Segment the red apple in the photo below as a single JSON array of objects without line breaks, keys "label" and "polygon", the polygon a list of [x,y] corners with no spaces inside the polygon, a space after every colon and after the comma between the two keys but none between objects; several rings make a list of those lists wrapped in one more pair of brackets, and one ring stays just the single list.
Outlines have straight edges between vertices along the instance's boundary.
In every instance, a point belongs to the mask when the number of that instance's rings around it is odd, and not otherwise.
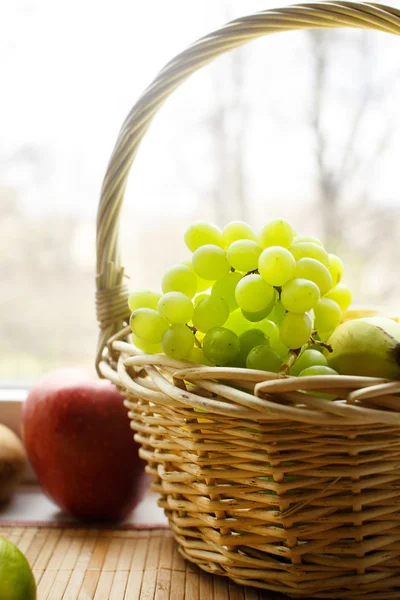
[{"label": "red apple", "polygon": [[141,499],[145,490],[144,462],[138,457],[138,446],[134,441],[123,399],[117,388],[108,381],[93,378],[84,369],[60,369],[49,373],[38,380],[31,389],[22,411],[22,435],[31,464],[45,493],[64,511],[80,519],[86,520],[111,519],[123,519]]}]

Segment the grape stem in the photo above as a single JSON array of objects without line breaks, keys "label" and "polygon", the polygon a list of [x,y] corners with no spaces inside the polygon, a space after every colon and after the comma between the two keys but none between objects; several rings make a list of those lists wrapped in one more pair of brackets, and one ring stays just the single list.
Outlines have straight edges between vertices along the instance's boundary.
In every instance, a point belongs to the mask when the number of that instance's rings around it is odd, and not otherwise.
[{"label": "grape stem", "polygon": [[284,377],[289,376],[290,370],[293,365],[298,357],[301,351],[301,348],[297,348],[299,349],[290,350],[284,362],[282,363],[279,374]]},{"label": "grape stem", "polygon": [[333,349],[331,345],[323,342],[312,337],[310,339],[310,345],[318,345],[324,348],[329,352],[333,352]]},{"label": "grape stem", "polygon": [[195,334],[194,337],[194,342],[197,347],[201,349],[202,347],[202,345],[200,341],[196,336]]},{"label": "grape stem", "polygon": [[186,325],[193,333],[194,337],[194,341],[195,345],[201,349],[202,348],[202,344],[201,343],[196,336],[197,331],[196,327],[186,324]]}]

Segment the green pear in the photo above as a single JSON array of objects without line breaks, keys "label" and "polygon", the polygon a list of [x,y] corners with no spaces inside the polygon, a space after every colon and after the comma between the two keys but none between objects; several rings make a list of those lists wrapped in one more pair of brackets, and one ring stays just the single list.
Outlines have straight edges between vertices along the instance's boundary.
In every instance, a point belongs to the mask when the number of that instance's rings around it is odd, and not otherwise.
[{"label": "green pear", "polygon": [[328,365],[342,375],[351,375],[368,376],[391,379],[400,379],[400,323],[384,317],[372,317],[349,320],[343,323],[334,330],[328,341],[333,351],[326,354]]}]

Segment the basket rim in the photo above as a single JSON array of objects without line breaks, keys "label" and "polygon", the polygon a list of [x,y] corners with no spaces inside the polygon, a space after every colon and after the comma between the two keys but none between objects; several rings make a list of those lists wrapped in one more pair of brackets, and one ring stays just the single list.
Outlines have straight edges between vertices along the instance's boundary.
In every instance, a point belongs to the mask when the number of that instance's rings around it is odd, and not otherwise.
[{"label": "basket rim", "polygon": [[[400,381],[374,377],[341,375],[300,377],[234,367],[213,367],[173,359],[161,354],[146,354],[137,348],[129,340],[129,328],[125,327],[108,347],[113,354],[113,361],[102,360],[99,365],[100,373],[120,388],[127,399],[143,399],[153,404],[168,405],[174,410],[188,409],[218,415],[230,416],[235,419],[248,419],[256,421],[280,420],[301,422],[324,426],[382,424],[400,426]],[[334,400],[325,398],[327,394],[336,396]]]}]

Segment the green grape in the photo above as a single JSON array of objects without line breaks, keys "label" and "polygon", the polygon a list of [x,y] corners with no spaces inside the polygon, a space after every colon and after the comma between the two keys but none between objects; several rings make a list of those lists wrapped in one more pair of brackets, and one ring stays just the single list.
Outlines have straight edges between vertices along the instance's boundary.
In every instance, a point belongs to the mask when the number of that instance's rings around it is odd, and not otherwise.
[{"label": "green grape", "polygon": [[280,326],[280,339],[283,344],[289,348],[294,349],[299,348],[309,341],[312,331],[312,319],[308,313],[300,314],[289,312],[287,312]]},{"label": "green grape", "polygon": [[281,358],[274,350],[267,345],[259,345],[251,349],[246,360],[246,367],[250,369],[262,370],[275,373],[279,372],[281,365]]},{"label": "green grape", "polygon": [[341,281],[343,274],[344,267],[341,259],[337,255],[333,254],[328,254],[329,262],[328,269],[331,275],[334,287]]},{"label": "green grape", "polygon": [[337,327],[341,321],[342,313],[339,305],[333,299],[323,297],[314,308],[315,319],[314,322],[314,327],[319,331],[331,331]]},{"label": "green grape", "polygon": [[[325,365],[315,365],[307,368],[306,368],[299,373],[299,377],[313,376],[317,376],[322,375],[322,376],[335,375],[339,375],[336,371],[329,367]],[[318,395],[320,394],[315,394]]]},{"label": "green grape", "polygon": [[330,337],[333,332],[332,330],[328,331],[320,331],[319,329],[318,334],[318,335],[314,336],[320,341],[326,343],[327,343]]},{"label": "green grape", "polygon": [[239,353],[240,347],[238,336],[234,332],[222,327],[214,327],[208,331],[204,338],[202,347],[205,357],[214,364],[223,366],[228,364],[235,360]]},{"label": "green grape", "polygon": [[294,231],[292,226],[287,220],[282,218],[267,223],[262,229],[259,235],[260,243],[263,248],[274,246],[281,246],[288,248],[292,243],[294,235]]},{"label": "green grape", "polygon": [[[304,369],[299,373],[298,377],[317,376],[326,376],[339,375],[336,371],[329,367],[325,365],[315,365]],[[306,394],[309,396],[319,397],[320,398],[331,401],[336,399],[336,396],[329,394],[324,394],[320,392],[307,391]]]},{"label": "green grape", "polygon": [[146,342],[153,344],[160,343],[164,333],[168,326],[168,322],[162,317],[155,310],[147,308],[139,308],[132,313],[130,319],[130,326],[133,333],[139,338]]},{"label": "green grape", "polygon": [[263,320],[257,323],[257,328],[261,330],[267,337],[269,345],[272,346],[276,346],[279,342],[279,330],[277,324],[272,321],[267,319],[263,319]]},{"label": "green grape", "polygon": [[197,284],[196,275],[193,270],[186,265],[182,264],[171,266],[164,274],[162,281],[162,290],[164,294],[172,291],[180,292],[191,298],[195,295],[197,288]]},{"label": "green grape", "polygon": [[279,340],[278,343],[272,344],[271,345],[272,349],[276,352],[281,359],[283,361],[287,356],[290,350],[289,347],[288,347]]},{"label": "green grape", "polygon": [[302,371],[310,367],[317,366],[327,366],[327,361],[325,357],[322,353],[317,350],[313,349],[307,349],[298,356],[290,371],[291,375],[297,376]]},{"label": "green grape", "polygon": [[157,311],[157,305],[160,298],[162,294],[149,290],[143,290],[141,291],[133,292],[128,299],[128,305],[131,312],[139,308],[149,308]]},{"label": "green grape", "polygon": [[290,247],[290,251],[296,260],[297,262],[302,258],[313,258],[320,262],[328,268],[329,264],[329,258],[327,253],[324,248],[314,243],[310,242],[299,242],[301,243],[294,244]]},{"label": "green grape", "polygon": [[239,309],[231,312],[229,316],[227,321],[225,322],[224,327],[232,331],[238,335],[240,335],[249,329],[250,325],[249,321],[244,317],[241,310]]},{"label": "green grape", "polygon": [[269,320],[272,321],[278,325],[281,323],[286,313],[286,309],[285,309],[280,301],[277,301],[273,309],[269,315],[268,316]]},{"label": "green grape", "polygon": [[216,281],[212,286],[211,295],[217,296],[223,299],[227,304],[230,312],[237,309],[238,305],[236,301],[235,294],[236,287],[238,283],[243,277],[240,273],[235,272],[231,272]]},{"label": "green grape", "polygon": [[153,344],[146,342],[133,334],[134,333],[131,334],[132,342],[137,348],[141,350],[147,354],[155,354],[160,353],[162,352],[162,348],[161,344]]},{"label": "green grape", "polygon": [[273,306],[275,303],[275,298],[274,298],[270,305],[265,309],[261,311],[255,312],[251,312],[243,310],[242,311],[243,316],[249,321],[253,323],[262,321],[264,319],[269,315],[272,309],[271,310],[271,305]]},{"label": "green grape", "polygon": [[240,350],[239,354],[240,362],[244,365],[246,365],[246,359],[249,353],[254,347],[264,345],[269,345],[268,339],[265,333],[259,329],[255,328],[248,330],[239,336]]},{"label": "green grape", "polygon": [[197,346],[193,346],[193,347],[188,356],[187,359],[188,360],[194,363],[202,364],[204,365],[211,366],[212,364],[205,356],[202,349]]},{"label": "green grape", "polygon": [[254,241],[246,239],[244,240],[238,240],[232,243],[227,249],[227,258],[229,263],[235,270],[246,273],[250,271],[254,271],[258,266],[258,259],[262,250],[260,246]]},{"label": "green grape", "polygon": [[217,296],[208,296],[197,304],[194,309],[193,318],[193,323],[196,329],[205,332],[213,328],[222,326],[227,320],[229,316],[229,308],[225,301]]},{"label": "green grape", "polygon": [[200,247],[193,253],[192,262],[194,271],[200,278],[211,280],[217,280],[229,273],[230,267],[224,250],[218,246],[209,244]]},{"label": "green grape", "polygon": [[306,257],[299,260],[296,265],[294,276],[297,278],[307,279],[314,282],[318,286],[321,296],[325,294],[332,288],[332,278],[326,266],[317,260],[309,257]]},{"label": "green grape", "polygon": [[[195,273],[197,284],[197,293],[205,291],[209,289],[211,285],[209,280],[206,280],[200,277]],[[193,267],[191,260],[184,260],[180,262],[187,266],[194,272]]]},{"label": "green grape", "polygon": [[339,283],[325,295],[325,297],[335,301],[338,304],[342,311],[346,311],[349,307],[352,301],[352,294],[349,288],[343,283]]},{"label": "green grape", "polygon": [[281,296],[281,303],[285,309],[293,313],[304,313],[312,309],[318,302],[320,298],[320,292],[318,286],[312,281],[305,279],[297,278],[288,282],[282,287]]},{"label": "green grape", "polygon": [[162,338],[162,347],[165,354],[170,357],[179,360],[187,358],[193,348],[194,340],[193,332],[184,324],[178,323],[170,326],[165,332]]},{"label": "green grape", "polygon": [[158,312],[163,317],[171,324],[180,323],[184,324],[191,320],[193,315],[193,305],[190,299],[180,292],[168,292],[161,297],[158,303]]},{"label": "green grape", "polygon": [[198,221],[189,226],[184,235],[184,241],[191,252],[195,252],[200,246],[211,244],[223,247],[222,234],[220,229],[214,224],[204,221]]},{"label": "green grape", "polygon": [[310,242],[318,245],[322,247],[323,247],[323,245],[321,241],[317,238],[313,236],[296,236],[293,240],[293,244],[296,244],[304,242]]},{"label": "green grape", "polygon": [[222,238],[224,247],[226,248],[234,242],[238,240],[242,240],[246,239],[254,241],[258,241],[256,235],[251,227],[246,223],[242,221],[232,221],[225,226],[222,232]]},{"label": "green grape", "polygon": [[194,306],[197,306],[198,303],[204,299],[209,297],[209,294],[205,293],[199,293],[201,294],[198,294],[194,297],[193,302]]},{"label": "green grape", "polygon": [[295,269],[296,263],[292,254],[285,248],[277,246],[272,246],[265,249],[260,255],[258,263],[258,269],[261,276],[270,286],[281,286],[291,279],[292,279]]},{"label": "green grape", "polygon": [[250,312],[257,312],[267,308],[275,298],[275,292],[274,288],[265,282],[260,275],[255,274],[251,274],[242,278],[237,284],[235,293],[236,301],[241,309]]},{"label": "green grape", "polygon": [[265,319],[270,315],[274,308],[277,301],[278,293],[274,288],[274,292],[270,299],[269,304],[262,310],[254,312],[241,309],[244,317],[251,322],[259,322]]}]

